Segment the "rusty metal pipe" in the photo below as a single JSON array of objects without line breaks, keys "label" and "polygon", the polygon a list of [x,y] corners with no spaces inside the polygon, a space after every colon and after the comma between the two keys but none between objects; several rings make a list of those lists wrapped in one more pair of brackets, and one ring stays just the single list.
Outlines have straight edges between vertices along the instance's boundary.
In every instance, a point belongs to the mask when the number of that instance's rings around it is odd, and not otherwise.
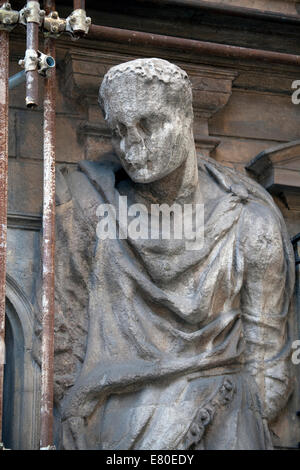
[{"label": "rusty metal pipe", "polygon": [[73,3],[73,8],[74,10],[78,9],[82,9],[85,10],[85,0],[74,0]]},{"label": "rusty metal pipe", "polygon": [[172,49],[186,53],[191,53],[208,56],[215,56],[231,58],[242,60],[251,60],[298,66],[300,65],[300,56],[289,54],[241,47],[201,41],[169,36],[129,30],[115,28],[95,25],[91,25],[86,39],[98,40],[132,45],[152,47],[159,49],[163,48],[168,49]]},{"label": "rusty metal pipe", "polygon": [[198,0],[136,0],[145,3],[153,3],[158,4],[161,6],[176,6],[186,8],[188,7],[205,12],[211,13],[215,15],[225,15],[238,17],[247,19],[267,21],[296,25],[300,25],[300,15],[287,15],[282,13],[263,11],[255,9],[235,6],[218,3],[214,3]]},{"label": "rusty metal pipe", "polygon": [[[55,311],[54,300],[55,266],[55,147],[56,143],[55,128],[56,93],[56,70],[54,66],[49,72],[49,76],[45,78],[44,97],[44,168],[43,191],[43,238],[42,253],[43,269],[42,292],[42,369],[41,392],[41,416],[40,449],[50,449],[53,444],[53,385],[54,363],[54,317]],[[55,58],[55,40],[51,38],[46,38],[44,43],[45,53]],[[51,11],[55,11],[55,2],[50,0],[45,0],[44,5],[47,15]]]},{"label": "rusty metal pipe", "polygon": [[[38,104],[38,73],[37,68],[35,70],[31,70],[26,72],[26,96],[25,100],[27,108],[35,108]],[[31,50],[37,53],[38,47],[38,42],[39,24],[35,22],[27,21],[26,30],[26,44],[27,50],[26,52]],[[28,6],[29,0],[28,0],[27,4]]]},{"label": "rusty metal pipe", "polygon": [[8,89],[9,67],[9,33],[5,31],[0,31],[0,444],[2,441],[2,427],[3,405],[3,392],[5,352],[5,303],[6,281],[6,263],[7,241],[7,199],[8,177]]}]

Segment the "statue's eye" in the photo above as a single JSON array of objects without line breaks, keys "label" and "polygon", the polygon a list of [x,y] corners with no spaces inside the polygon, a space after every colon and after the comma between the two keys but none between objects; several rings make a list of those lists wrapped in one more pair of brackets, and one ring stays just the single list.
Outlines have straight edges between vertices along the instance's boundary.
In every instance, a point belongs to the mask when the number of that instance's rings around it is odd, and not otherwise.
[{"label": "statue's eye", "polygon": [[120,137],[119,131],[118,128],[113,128],[112,130],[112,134],[113,138],[115,138],[119,139]]},{"label": "statue's eye", "polygon": [[125,126],[121,123],[119,123],[113,128],[112,133],[114,138],[120,138],[118,139],[125,137],[127,132],[126,126]]},{"label": "statue's eye", "polygon": [[151,127],[150,122],[145,118],[143,118],[139,121],[138,126],[142,131],[146,135],[151,133]]},{"label": "statue's eye", "polygon": [[164,126],[167,121],[167,117],[165,115],[161,114],[157,115],[153,114],[151,114],[146,117],[141,118],[137,125],[137,126],[142,132],[145,136],[149,136],[156,132],[161,128]]},{"label": "statue's eye", "polygon": [[121,123],[118,123],[118,127],[119,133],[121,137],[125,137],[127,133],[127,131],[126,126]]}]

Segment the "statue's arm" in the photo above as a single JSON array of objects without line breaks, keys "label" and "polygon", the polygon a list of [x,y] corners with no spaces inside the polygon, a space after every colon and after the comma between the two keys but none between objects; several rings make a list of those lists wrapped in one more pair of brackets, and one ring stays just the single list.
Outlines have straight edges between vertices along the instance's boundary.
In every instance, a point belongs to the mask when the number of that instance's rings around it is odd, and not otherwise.
[{"label": "statue's arm", "polygon": [[269,208],[253,202],[245,212],[241,240],[245,264],[245,274],[241,302],[245,338],[247,343],[246,367],[256,381],[259,387],[265,414],[270,423],[274,420],[289,398],[292,386],[290,354],[291,350],[289,332],[290,303],[291,299],[294,274],[294,267],[287,253],[285,243],[283,239],[281,223]]}]

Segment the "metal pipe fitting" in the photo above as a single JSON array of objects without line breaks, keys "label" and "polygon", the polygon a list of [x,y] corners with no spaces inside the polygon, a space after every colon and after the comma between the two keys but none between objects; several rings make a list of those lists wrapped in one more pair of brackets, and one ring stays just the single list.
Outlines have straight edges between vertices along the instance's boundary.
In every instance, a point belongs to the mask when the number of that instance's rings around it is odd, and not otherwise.
[{"label": "metal pipe fitting", "polygon": [[66,22],[66,32],[68,32],[75,38],[79,38],[87,34],[88,34],[90,25],[91,25],[91,18],[86,16],[86,11],[82,9],[76,9],[67,17]]},{"label": "metal pipe fitting", "polygon": [[[25,68],[25,72],[37,70],[40,75],[46,76],[49,69],[55,67],[55,59],[51,56],[47,55],[40,51],[35,51],[31,49],[27,49],[25,55],[24,59],[19,60],[19,65]],[[12,78],[16,76],[10,77]],[[19,72],[22,73],[24,72]]]},{"label": "metal pipe fitting", "polygon": [[14,10],[12,10],[10,3],[7,2],[0,6],[0,31],[8,31],[8,32],[14,29],[17,25],[19,21],[19,12]]},{"label": "metal pipe fitting", "polygon": [[55,60],[52,56],[45,54],[40,51],[38,51],[38,73],[42,75],[43,76],[47,76],[47,74],[48,70],[54,67],[55,67]]},{"label": "metal pipe fitting", "polygon": [[39,2],[35,1],[28,1],[26,5],[23,9],[20,10],[19,19],[19,23],[25,25],[26,27],[27,23],[37,23],[40,27],[44,19],[45,13],[45,11],[40,9],[40,7]]},{"label": "metal pipe fitting", "polygon": [[66,19],[60,18],[57,11],[51,11],[44,19],[43,28],[44,36],[47,37],[58,38],[66,29]]},{"label": "metal pipe fitting", "polygon": [[33,49],[27,49],[25,53],[25,55],[24,59],[19,60],[18,64],[25,69],[25,72],[37,70],[38,58],[38,52]]},{"label": "metal pipe fitting", "polygon": [[25,72],[37,70],[40,75],[46,76],[49,69],[55,67],[55,59],[51,56],[47,55],[40,51],[36,51],[31,49],[27,49],[25,55],[24,59],[19,60],[19,65],[25,68]]}]

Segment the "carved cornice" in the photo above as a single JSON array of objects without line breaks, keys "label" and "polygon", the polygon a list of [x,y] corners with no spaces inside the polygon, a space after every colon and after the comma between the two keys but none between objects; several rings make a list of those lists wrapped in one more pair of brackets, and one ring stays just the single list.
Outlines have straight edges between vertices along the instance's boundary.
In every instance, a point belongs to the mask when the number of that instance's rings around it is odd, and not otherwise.
[{"label": "carved cornice", "polygon": [[282,144],[262,152],[247,164],[245,168],[253,174],[258,182],[268,190],[271,194],[283,194],[289,208],[295,210],[300,210],[300,140]]},{"label": "carved cornice", "polygon": [[[114,65],[134,59],[135,57],[116,54],[106,54],[96,51],[86,51],[70,50],[65,58],[65,73],[64,82],[66,92],[79,95],[81,97],[86,97],[97,96],[100,84],[105,73]],[[199,66],[175,62],[187,72],[191,80],[193,87],[193,96],[195,113],[207,119],[226,105],[231,95],[232,83],[239,73],[233,70],[216,67],[200,65]]]},{"label": "carved cornice", "polygon": [[102,138],[106,138],[110,139],[111,138],[111,134],[107,126],[101,124],[91,123],[87,121],[87,122],[81,124],[78,128],[78,134],[81,135],[96,137]]}]

